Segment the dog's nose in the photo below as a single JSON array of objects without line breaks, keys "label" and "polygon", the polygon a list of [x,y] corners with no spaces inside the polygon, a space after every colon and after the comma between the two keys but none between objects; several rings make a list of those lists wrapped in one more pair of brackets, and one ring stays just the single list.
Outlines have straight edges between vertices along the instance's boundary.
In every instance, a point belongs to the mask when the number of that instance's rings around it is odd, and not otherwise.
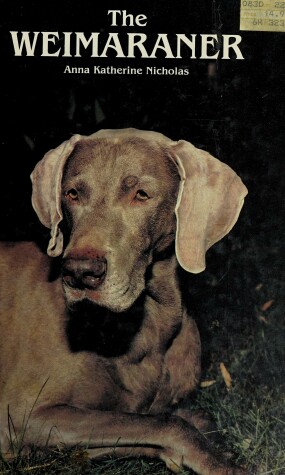
[{"label": "dog's nose", "polygon": [[100,285],[101,285],[105,278],[107,270],[107,260],[103,257],[99,257],[94,259],[74,258],[67,258],[63,260],[62,267],[62,273],[63,281],[69,286],[73,288],[84,289],[89,289],[94,290]]}]

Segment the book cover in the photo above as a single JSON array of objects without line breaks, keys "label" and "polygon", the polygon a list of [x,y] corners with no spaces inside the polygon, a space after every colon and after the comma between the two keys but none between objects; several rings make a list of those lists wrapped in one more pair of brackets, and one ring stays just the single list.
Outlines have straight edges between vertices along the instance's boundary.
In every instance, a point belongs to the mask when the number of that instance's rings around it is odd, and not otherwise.
[{"label": "book cover", "polygon": [[[202,272],[203,265],[191,272],[179,267],[177,272],[182,286],[184,304],[198,326],[202,345],[202,372],[190,405],[195,411],[208,412],[215,422],[214,429],[221,452],[229,452],[237,465],[252,473],[280,475],[285,472],[284,443],[284,174],[284,90],[285,2],[237,0],[182,0],[178,3],[160,0],[138,2],[122,1],[93,2],[86,0],[76,3],[2,0],[1,5],[0,48],[1,68],[1,162],[2,174],[1,241],[17,242],[36,242],[44,256],[51,236],[57,241],[59,231],[49,231],[49,216],[40,221],[31,203],[32,192],[31,173],[47,152],[76,137],[90,135],[102,130],[125,130],[129,128],[159,133],[174,143],[182,140],[215,157],[235,171],[249,191],[236,224],[222,239],[214,237],[206,256],[206,269]],[[115,461],[109,458],[100,462],[90,460],[80,436],[70,441],[65,451],[63,441],[47,453],[34,451],[32,455],[25,455],[24,441],[34,407],[27,407],[23,419],[22,433],[15,425],[11,408],[21,392],[24,402],[27,380],[7,393],[8,379],[16,367],[25,374],[37,358],[37,348],[48,343],[37,341],[37,324],[30,333],[34,335],[30,343],[16,330],[1,317],[0,350],[0,424],[2,449],[6,444],[8,426],[14,457],[0,459],[0,473],[118,473],[165,473],[164,463],[145,457],[126,459]],[[109,361],[128,352],[130,341],[140,330],[143,320],[122,320],[122,327],[109,323],[95,328],[83,310],[84,330],[77,321],[70,327],[66,324],[70,353],[80,356],[95,352],[92,339],[95,331],[99,357]],[[7,316],[13,307],[11,297],[17,302],[13,314],[20,315],[41,288],[35,279],[27,294],[21,288],[24,252],[5,268],[5,250],[1,258],[4,288],[1,306]],[[133,245],[123,250],[118,270],[122,275],[139,241],[146,242],[148,237],[142,233],[133,237]],[[105,408],[115,407],[113,392],[101,368],[96,374],[98,385],[106,384]],[[57,183],[52,181],[38,187],[36,200],[51,202]],[[29,385],[39,385],[39,400],[49,386],[49,376],[40,381],[33,380],[33,372],[30,368]],[[115,213],[113,204],[94,226],[108,228],[109,216]],[[96,256],[96,279],[101,281],[106,256]],[[72,203],[78,199],[78,191],[72,186],[64,193]],[[123,240],[120,236],[121,222],[111,240],[121,249]],[[136,198],[142,206],[151,196],[139,188]],[[103,196],[116,178],[110,167],[110,181],[100,188]],[[180,464],[169,456],[165,464],[174,472]],[[160,220],[153,214],[152,227],[168,218],[163,207]],[[206,196],[198,185],[195,200],[202,203]],[[220,194],[228,189],[229,183],[226,179],[220,187]],[[139,158],[130,152],[129,161],[132,166]],[[190,223],[191,232],[198,227],[199,218]],[[227,473],[206,471],[199,466],[196,473]],[[25,327],[32,325],[25,310]],[[225,207],[230,210],[233,198],[229,197]],[[100,409],[100,403],[94,408],[89,400],[88,410]],[[173,380],[173,387],[181,378],[177,364],[177,381]],[[119,376],[108,372],[108,378],[114,380]],[[71,286],[75,283],[70,276],[66,279]],[[11,394],[11,403],[7,404],[6,394]],[[55,254],[56,263],[60,261],[60,252]],[[95,213],[101,214],[98,200]],[[166,299],[173,294],[170,286]],[[192,467],[185,464],[185,474]],[[101,140],[108,140],[101,131]],[[123,389],[124,381],[117,382]]]}]

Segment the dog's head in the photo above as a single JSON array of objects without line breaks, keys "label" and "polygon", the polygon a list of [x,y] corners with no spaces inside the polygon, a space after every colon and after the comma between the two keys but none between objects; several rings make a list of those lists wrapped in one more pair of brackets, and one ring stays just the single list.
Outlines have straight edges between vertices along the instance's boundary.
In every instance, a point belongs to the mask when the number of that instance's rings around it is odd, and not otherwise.
[{"label": "dog's head", "polygon": [[48,248],[48,255],[55,256],[63,255],[62,275],[67,301],[72,302],[86,298],[115,311],[122,311],[128,308],[140,295],[145,285],[145,273],[155,256],[168,248],[175,241],[176,256],[180,265],[189,272],[198,273],[205,269],[205,252],[230,231],[238,218],[247,190],[233,170],[207,153],[182,140],[175,142],[158,133],[128,129],[116,130],[102,130],[88,137],[76,135],[45,155],[32,173],[33,191],[32,202],[41,222],[51,230],[51,239]]}]

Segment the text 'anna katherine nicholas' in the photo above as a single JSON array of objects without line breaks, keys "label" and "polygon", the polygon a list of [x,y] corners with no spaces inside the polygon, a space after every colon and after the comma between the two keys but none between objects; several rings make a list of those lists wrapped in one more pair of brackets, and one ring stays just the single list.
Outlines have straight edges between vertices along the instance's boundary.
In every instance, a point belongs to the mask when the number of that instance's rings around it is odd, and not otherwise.
[{"label": "text 'anna katherine nicholas'", "polygon": [[147,75],[170,76],[176,75],[181,76],[185,76],[190,74],[190,71],[188,67],[177,67],[169,68],[165,67],[147,66],[144,68],[136,68],[128,66],[126,67],[120,67],[108,66],[104,67],[100,66],[94,66],[93,69],[89,67],[74,67],[67,65],[64,69],[64,74],[91,74],[92,72],[96,75]]}]

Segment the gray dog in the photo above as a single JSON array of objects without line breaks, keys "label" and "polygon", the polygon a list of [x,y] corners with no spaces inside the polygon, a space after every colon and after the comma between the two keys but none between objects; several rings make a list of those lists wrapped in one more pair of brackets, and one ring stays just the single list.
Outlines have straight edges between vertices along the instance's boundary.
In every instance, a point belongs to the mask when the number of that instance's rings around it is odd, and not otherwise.
[{"label": "gray dog", "polygon": [[100,131],[88,137],[76,135],[45,155],[32,174],[33,188],[33,205],[41,221],[52,232],[47,257],[32,243],[4,244],[1,248],[2,295],[0,328],[0,419],[2,452],[6,452],[22,431],[21,442],[25,445],[54,446],[62,442],[70,446],[80,443],[87,446],[91,457],[101,457],[106,454],[159,457],[175,472],[183,465],[201,475],[245,474],[243,470],[216,456],[199,430],[204,423],[187,410],[178,410],[179,406],[196,387],[200,377],[200,341],[196,326],[183,305],[178,275],[178,264],[188,272],[197,273],[204,270],[206,250],[228,233],[238,218],[247,190],[233,170],[208,154],[185,141],[175,142],[160,134],[132,129]]}]

